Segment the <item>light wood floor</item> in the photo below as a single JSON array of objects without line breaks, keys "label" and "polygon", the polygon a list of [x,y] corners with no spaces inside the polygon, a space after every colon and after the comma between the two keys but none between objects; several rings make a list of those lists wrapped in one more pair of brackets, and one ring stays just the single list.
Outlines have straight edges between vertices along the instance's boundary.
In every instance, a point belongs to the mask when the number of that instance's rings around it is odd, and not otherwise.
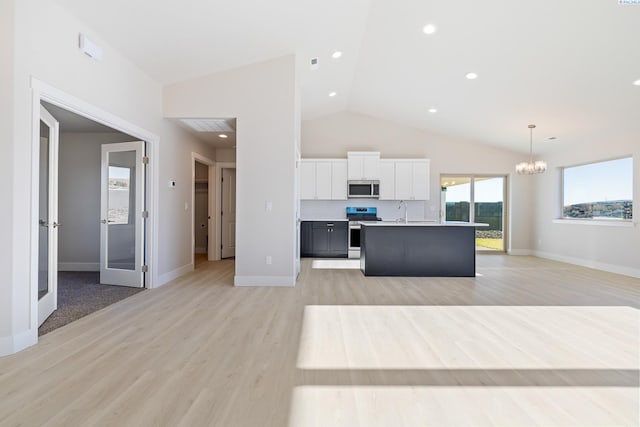
[{"label": "light wood floor", "polygon": [[478,278],[365,278],[356,270],[314,270],[306,259],[296,288],[233,288],[233,261],[205,262],[194,272],[158,289],[143,292],[44,336],[37,345],[14,356],[0,358],[0,425],[231,426],[573,425],[639,425],[640,280],[529,257],[478,256]]}]

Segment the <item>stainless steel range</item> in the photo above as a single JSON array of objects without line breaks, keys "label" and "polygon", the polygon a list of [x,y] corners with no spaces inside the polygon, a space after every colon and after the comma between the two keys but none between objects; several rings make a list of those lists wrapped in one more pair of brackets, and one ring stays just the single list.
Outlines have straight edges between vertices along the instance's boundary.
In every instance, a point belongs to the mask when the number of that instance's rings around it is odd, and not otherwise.
[{"label": "stainless steel range", "polygon": [[346,216],[349,221],[349,241],[348,258],[360,258],[360,226],[359,221],[378,221],[381,219],[377,217],[377,207],[346,207]]}]

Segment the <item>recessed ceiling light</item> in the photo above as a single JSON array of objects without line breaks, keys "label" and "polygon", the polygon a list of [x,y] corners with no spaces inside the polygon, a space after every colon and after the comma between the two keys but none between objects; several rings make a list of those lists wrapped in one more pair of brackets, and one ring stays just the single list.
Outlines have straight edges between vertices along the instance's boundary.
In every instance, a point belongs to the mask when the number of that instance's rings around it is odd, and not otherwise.
[{"label": "recessed ceiling light", "polygon": [[479,74],[472,72],[470,72],[465,75],[465,76],[467,79],[472,80],[477,79],[478,75]]},{"label": "recessed ceiling light", "polygon": [[640,86],[640,79],[637,80],[633,82],[633,85],[638,86]]},{"label": "recessed ceiling light", "polygon": [[428,24],[423,27],[423,31],[424,33],[429,35],[435,33],[437,29],[434,25],[430,24]]},{"label": "recessed ceiling light", "polygon": [[340,51],[335,51],[334,53],[333,51],[332,57],[333,59],[337,59],[341,57],[342,56],[342,52]]},{"label": "recessed ceiling light", "polygon": [[329,97],[334,97],[338,94],[335,92],[330,92],[329,95]]},{"label": "recessed ceiling light", "polygon": [[221,138],[225,139],[229,137],[225,134],[219,134],[218,136]]},{"label": "recessed ceiling light", "polygon": [[439,111],[435,108],[430,108],[428,111],[428,112],[433,114],[438,112]]}]

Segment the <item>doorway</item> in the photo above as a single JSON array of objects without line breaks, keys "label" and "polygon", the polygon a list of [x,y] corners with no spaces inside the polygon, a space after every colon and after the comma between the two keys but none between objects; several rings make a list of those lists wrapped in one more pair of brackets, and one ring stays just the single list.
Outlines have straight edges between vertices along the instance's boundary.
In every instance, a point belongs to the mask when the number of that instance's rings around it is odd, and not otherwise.
[{"label": "doorway", "polygon": [[507,177],[502,175],[441,175],[441,220],[446,221],[452,221],[485,223],[489,226],[476,228],[476,251],[502,253],[506,251],[507,220],[506,201],[507,189]]},{"label": "doorway", "polygon": [[39,140],[37,193],[38,197],[38,254],[37,301],[39,334],[45,333],[138,292],[145,286],[146,255],[145,251],[146,213],[145,141],[122,142],[136,138],[42,100],[38,117],[40,125],[37,135]]},{"label": "doorway", "polygon": [[213,243],[213,239],[211,233],[214,228],[212,224],[213,187],[210,185],[211,177],[215,174],[214,162],[207,158],[196,153],[192,153],[192,174],[193,178],[192,199],[193,212],[192,223],[192,262],[195,269],[201,266],[207,261],[215,259],[214,251],[212,251]]}]

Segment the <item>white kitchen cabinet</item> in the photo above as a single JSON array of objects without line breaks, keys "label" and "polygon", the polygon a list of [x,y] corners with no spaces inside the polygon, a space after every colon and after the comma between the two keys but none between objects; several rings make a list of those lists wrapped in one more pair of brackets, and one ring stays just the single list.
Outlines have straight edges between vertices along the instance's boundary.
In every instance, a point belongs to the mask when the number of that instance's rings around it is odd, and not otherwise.
[{"label": "white kitchen cabinet", "polygon": [[331,199],[334,200],[347,200],[348,184],[348,164],[347,160],[335,160],[331,162],[332,166],[331,193],[332,194]]},{"label": "white kitchen cabinet", "polygon": [[395,193],[394,200],[429,200],[429,169],[430,161],[427,159],[397,159],[395,162]]},{"label": "white kitchen cabinet", "polygon": [[380,162],[380,175],[379,200],[396,200],[395,195],[395,160],[381,159]]},{"label": "white kitchen cabinet", "polygon": [[430,164],[430,160],[422,160],[420,161],[412,162],[412,187],[413,189],[412,194],[413,198],[410,200],[429,200],[430,172],[429,174]]},{"label": "white kitchen cabinet", "polygon": [[348,180],[378,180],[380,175],[380,152],[348,152]]},{"label": "white kitchen cabinet", "polygon": [[427,159],[382,159],[380,162],[380,200],[429,200],[429,167],[430,161]]},{"label": "white kitchen cabinet", "polygon": [[347,200],[347,162],[343,160],[319,159],[303,159],[301,162],[300,186],[301,190],[300,196],[301,200]]},{"label": "white kitchen cabinet", "polygon": [[316,163],[310,161],[302,160],[300,163],[300,200],[312,200],[316,198]]}]

